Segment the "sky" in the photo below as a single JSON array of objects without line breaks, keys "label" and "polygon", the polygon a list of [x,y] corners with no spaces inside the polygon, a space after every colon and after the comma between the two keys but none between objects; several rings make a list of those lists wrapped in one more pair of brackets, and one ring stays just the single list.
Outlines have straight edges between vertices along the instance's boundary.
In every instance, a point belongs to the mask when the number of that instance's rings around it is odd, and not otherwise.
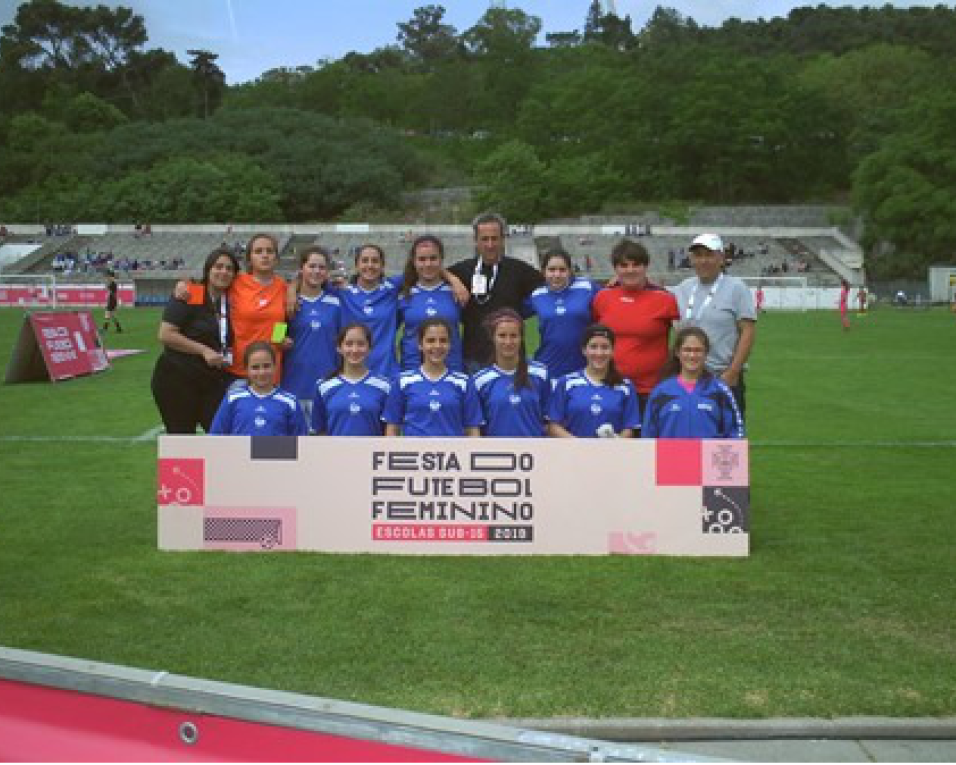
[{"label": "sky", "polygon": [[[430,4],[446,7],[445,21],[461,33],[475,24],[491,4],[484,0],[274,0],[98,0],[94,2],[66,2],[76,6],[108,5],[129,7],[144,17],[150,39],[146,47],[161,48],[174,52],[183,63],[188,62],[187,49],[208,49],[219,55],[218,63],[230,85],[253,80],[264,72],[277,67],[315,66],[319,60],[340,58],[351,51],[367,53],[378,47],[397,43],[397,24],[411,19],[415,8]],[[673,8],[704,26],[718,26],[729,17],[747,20],[785,16],[795,7],[818,4],[819,0],[808,2],[729,0],[615,0],[618,16],[631,16],[633,30],[641,29],[658,5]],[[542,19],[541,45],[547,32],[582,30],[590,0],[508,0],[506,7],[517,8]],[[0,26],[11,23],[22,0],[0,0]],[[937,5],[939,0],[893,3],[900,7]],[[832,5],[885,5],[883,1],[857,2],[850,0]]]}]

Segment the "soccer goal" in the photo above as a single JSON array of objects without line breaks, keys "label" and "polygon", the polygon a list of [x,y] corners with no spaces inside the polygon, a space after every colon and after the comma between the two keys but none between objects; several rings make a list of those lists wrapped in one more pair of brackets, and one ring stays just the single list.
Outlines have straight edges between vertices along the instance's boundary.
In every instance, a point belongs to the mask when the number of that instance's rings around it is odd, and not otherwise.
[{"label": "soccer goal", "polygon": [[0,307],[58,307],[57,276],[52,274],[41,274],[21,275],[1,274],[0,279]]},{"label": "soccer goal", "polygon": [[[819,308],[820,297],[816,289],[809,287],[807,277],[803,276],[764,276],[762,277],[742,277],[754,296],[755,303],[763,310],[775,310],[804,311]],[[760,291],[764,294],[761,300]]]}]

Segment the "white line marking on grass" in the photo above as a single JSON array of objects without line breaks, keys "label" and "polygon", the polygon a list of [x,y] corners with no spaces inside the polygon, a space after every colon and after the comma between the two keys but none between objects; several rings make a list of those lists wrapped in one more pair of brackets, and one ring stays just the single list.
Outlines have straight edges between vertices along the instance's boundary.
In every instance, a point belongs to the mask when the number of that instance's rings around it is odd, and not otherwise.
[{"label": "white line marking on grass", "polygon": [[856,441],[831,442],[817,441],[750,441],[750,445],[757,448],[768,447],[801,448],[952,448],[956,447],[956,441],[948,440],[940,441]]},{"label": "white line marking on grass", "polygon": [[138,442],[143,441],[155,441],[158,435],[164,432],[164,427],[160,425],[149,430],[134,438],[133,440]]}]

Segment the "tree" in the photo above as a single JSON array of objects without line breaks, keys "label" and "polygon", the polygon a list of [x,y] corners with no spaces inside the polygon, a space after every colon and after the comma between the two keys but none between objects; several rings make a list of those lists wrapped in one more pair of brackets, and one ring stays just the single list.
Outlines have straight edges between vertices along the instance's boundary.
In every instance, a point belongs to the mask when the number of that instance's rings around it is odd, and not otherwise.
[{"label": "tree", "polygon": [[201,115],[207,119],[220,103],[225,86],[225,75],[215,62],[220,57],[216,54],[202,49],[186,51],[192,57],[191,64],[195,83],[202,97],[201,104],[202,104]]},{"label": "tree", "polygon": [[585,23],[585,29],[583,37],[584,42],[604,45],[613,49],[623,51],[633,48],[637,42],[631,27],[631,20],[629,15],[622,20],[615,14],[604,14],[601,3],[597,0],[592,0]]},{"label": "tree", "polygon": [[483,187],[476,195],[476,205],[480,208],[495,208],[510,219],[531,222],[539,220],[545,211],[544,203],[546,166],[540,161],[532,147],[520,141],[513,140],[500,146],[478,165],[475,172],[476,181]]},{"label": "tree", "polygon": [[397,37],[403,49],[421,70],[432,71],[443,60],[454,57],[461,50],[457,30],[452,26],[442,22],[446,11],[442,5],[427,5],[414,10],[412,19],[407,22],[397,24],[399,31]]}]

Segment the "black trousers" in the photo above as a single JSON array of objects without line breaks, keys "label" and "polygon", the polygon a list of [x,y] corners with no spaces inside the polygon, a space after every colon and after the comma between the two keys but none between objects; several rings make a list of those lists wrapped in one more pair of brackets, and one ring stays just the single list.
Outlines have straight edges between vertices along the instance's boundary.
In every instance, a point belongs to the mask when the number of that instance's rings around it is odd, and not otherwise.
[{"label": "black trousers", "polygon": [[205,432],[209,432],[213,420],[225,393],[228,382],[225,373],[214,373],[189,368],[185,365],[169,360],[165,355],[161,355],[155,366],[151,382],[151,389],[167,433],[172,434],[195,434],[197,425],[202,427]]}]

